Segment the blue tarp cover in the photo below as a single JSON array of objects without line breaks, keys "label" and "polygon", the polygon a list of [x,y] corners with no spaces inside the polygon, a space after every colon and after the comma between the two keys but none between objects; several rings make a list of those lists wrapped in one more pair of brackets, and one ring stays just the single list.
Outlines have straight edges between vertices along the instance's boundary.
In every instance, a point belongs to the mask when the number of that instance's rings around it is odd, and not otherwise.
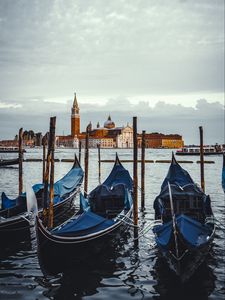
[{"label": "blue tarp cover", "polygon": [[[65,176],[56,182],[55,181],[54,188],[54,204],[55,204],[62,200],[64,195],[65,196],[67,195],[75,189],[77,185],[83,177],[84,171],[80,168],[72,168]],[[24,199],[24,202],[26,199],[26,192],[22,193],[21,197],[16,197],[18,198],[12,199],[8,198],[4,192],[2,194],[2,209],[10,208],[20,204],[18,203]],[[40,190],[44,188],[43,184],[36,184],[32,187],[35,193],[39,192]]]},{"label": "blue tarp cover", "polygon": [[114,209],[118,210],[129,209],[132,205],[132,196],[133,182],[128,171],[122,165],[117,157],[115,163],[111,172],[107,178],[102,184],[97,186],[94,190],[92,190],[88,197],[88,201],[91,207],[91,210],[96,213],[96,212],[102,215],[108,210],[112,210]]},{"label": "blue tarp cover", "polygon": [[205,195],[199,186],[196,184],[194,182],[187,171],[186,171],[178,164],[173,155],[172,161],[167,174],[162,184],[160,194],[156,198],[153,206],[155,210],[157,216],[165,214],[164,204],[170,201],[168,182],[170,183],[173,201],[177,201],[186,198],[187,200],[196,197],[194,198],[202,199],[203,212],[208,215],[212,214],[210,197]]},{"label": "blue tarp cover", "polygon": [[9,199],[3,191],[2,193],[1,199],[2,201],[2,208],[1,208],[2,210],[5,209],[11,208],[16,206],[17,204],[18,198],[14,199]]},{"label": "blue tarp cover", "polygon": [[76,218],[72,218],[64,225],[60,227],[53,230],[52,229],[52,234],[56,235],[69,236],[81,236],[93,233],[107,228],[111,226],[115,223],[113,220],[106,219],[96,214],[89,211],[85,211],[85,212],[81,214]]},{"label": "blue tarp cover", "polygon": [[[210,226],[202,224],[199,222],[185,215],[182,214],[177,217],[176,218],[176,224],[179,230],[183,237],[191,247],[198,247],[203,245],[208,242],[207,236],[208,238],[212,233],[212,229]],[[164,248],[166,248],[170,240],[170,238],[173,233],[173,228],[172,221],[162,225],[155,226],[153,230],[156,235],[156,241],[158,245]]]},{"label": "blue tarp cover", "polygon": [[60,201],[63,196],[65,195],[65,196],[72,192],[76,187],[83,177],[84,172],[83,171],[81,168],[72,168],[65,176],[54,184],[54,204]]},{"label": "blue tarp cover", "polygon": [[129,173],[120,163],[116,163],[113,168],[111,172],[107,178],[103,183],[103,185],[110,187],[110,188],[118,184],[123,184],[129,189],[127,190],[132,190],[133,184],[132,178],[131,177]]},{"label": "blue tarp cover", "polygon": [[174,157],[173,156],[171,164],[166,177],[165,178],[161,186],[161,190],[162,190],[167,187],[169,181],[170,184],[176,184],[182,187],[183,186],[187,184],[194,184],[194,182],[188,172],[181,167],[176,161]]}]

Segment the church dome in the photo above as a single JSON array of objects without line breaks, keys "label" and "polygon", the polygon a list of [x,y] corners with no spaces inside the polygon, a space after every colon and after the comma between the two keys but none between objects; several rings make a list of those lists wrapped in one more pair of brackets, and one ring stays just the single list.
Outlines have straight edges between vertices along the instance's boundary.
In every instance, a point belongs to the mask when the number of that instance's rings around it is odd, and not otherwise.
[{"label": "church dome", "polygon": [[110,114],[107,120],[107,121],[104,122],[104,128],[110,129],[115,128],[115,124],[111,119],[111,117]]}]

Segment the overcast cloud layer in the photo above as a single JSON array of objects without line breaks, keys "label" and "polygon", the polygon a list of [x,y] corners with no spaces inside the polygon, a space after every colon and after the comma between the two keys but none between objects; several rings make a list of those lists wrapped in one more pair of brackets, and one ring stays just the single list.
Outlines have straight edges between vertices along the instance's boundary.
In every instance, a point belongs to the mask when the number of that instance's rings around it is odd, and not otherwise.
[{"label": "overcast cloud layer", "polygon": [[[216,132],[217,138],[211,137],[212,141],[223,138],[224,96],[224,0],[172,0],[168,1],[158,0],[115,1],[93,0],[40,0],[36,1],[20,0],[0,0],[0,124],[1,128],[0,139],[14,134],[21,125],[41,131],[46,121],[44,114],[47,105],[49,114],[58,114],[59,132],[68,131],[68,114],[73,92],[78,91],[80,104],[83,108],[83,121],[97,120],[97,115],[104,119],[110,111],[121,125],[131,119],[134,114],[138,115],[142,129],[158,131],[170,131],[177,132],[182,130],[181,124],[186,122],[191,132],[186,134],[192,137],[192,128],[204,121],[211,134]],[[36,117],[34,122],[28,113],[35,110]],[[42,99],[53,100],[51,108]],[[166,121],[170,119],[170,127]],[[199,99],[208,100],[195,102]],[[117,112],[119,105],[123,106]],[[207,112],[202,112],[203,106]],[[99,115],[95,108],[100,110]],[[93,106],[91,111],[89,104]]]},{"label": "overcast cloud layer", "polygon": [[[124,126],[128,123],[132,125],[132,116],[136,115],[138,118],[138,131],[146,130],[146,132],[159,132],[167,134],[174,133],[182,135],[184,140],[185,144],[199,144],[199,126],[203,126],[204,132],[204,142],[207,144],[224,143],[224,106],[218,102],[210,103],[203,99],[198,100],[195,107],[185,107],[181,105],[168,104],[164,102],[158,102],[152,109],[147,101],[141,101],[136,104],[132,104],[129,100],[120,98],[111,99],[104,105],[99,105],[88,103],[84,104],[80,103],[81,129],[84,131],[88,123],[91,121],[94,129],[98,121],[102,127],[109,114],[117,126]],[[13,102],[8,103],[9,106],[0,110],[0,134],[1,138],[14,137],[20,127],[28,130],[32,129],[36,132],[40,131],[44,133],[49,129],[49,117],[53,115],[57,115],[57,122],[56,131],[58,135],[66,135],[70,134],[70,117],[72,101],[69,101],[65,104],[48,102],[41,99],[29,102],[25,101],[21,107],[12,107],[16,104]]]}]

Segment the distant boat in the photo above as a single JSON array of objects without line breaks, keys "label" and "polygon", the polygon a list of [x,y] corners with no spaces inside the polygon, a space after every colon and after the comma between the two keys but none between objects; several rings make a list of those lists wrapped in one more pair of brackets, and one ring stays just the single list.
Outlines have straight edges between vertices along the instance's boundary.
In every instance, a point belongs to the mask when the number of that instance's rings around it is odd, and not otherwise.
[{"label": "distant boat", "polygon": [[164,259],[166,260],[169,267],[178,277],[183,282],[187,281],[194,273],[199,266],[203,263],[211,247],[215,232],[214,218],[212,213],[210,197],[204,193],[198,185],[194,183],[188,172],[183,169],[177,162],[173,155],[171,164],[167,175],[162,184],[160,193],[156,198],[154,202],[155,216],[155,225],[153,229],[155,236],[156,243]]},{"label": "distant boat", "polygon": [[[224,153],[225,149],[224,145],[216,145],[214,146],[205,146],[203,147],[203,151],[204,155],[221,155]],[[199,146],[195,146],[191,147],[187,146],[188,147],[182,147],[182,148],[177,150],[176,153],[176,155],[190,156],[195,155],[200,155],[200,148]]]},{"label": "distant boat", "polygon": [[[16,241],[22,241],[26,239],[30,232],[30,222],[29,213],[27,212],[27,208],[26,193],[24,193],[15,199],[11,199],[7,197],[3,191],[2,196],[2,206],[0,210],[0,234],[1,248],[6,244],[14,243]],[[76,157],[75,158],[74,165],[68,173],[61,179],[54,183],[54,225],[57,225],[65,221],[65,216],[69,213],[74,204],[74,199],[79,190],[81,184],[83,179],[83,171]],[[43,184],[37,184],[33,186],[33,189],[37,198],[39,214],[42,218],[42,204]]]},{"label": "distant boat", "polygon": [[[0,153],[18,153],[19,152],[19,148],[17,147],[6,147],[0,146]],[[24,150],[23,148],[23,152],[26,152],[25,148]]]},{"label": "distant boat", "polygon": [[223,155],[223,160],[222,175],[222,187],[225,193],[225,152]]},{"label": "distant boat", "polygon": [[0,159],[0,167],[4,167],[8,166],[15,165],[19,164],[19,159],[17,158],[15,159]]},{"label": "distant boat", "polygon": [[116,237],[120,237],[121,232],[123,232],[125,228],[129,226],[129,218],[132,213],[132,192],[133,182],[128,171],[122,165],[117,156],[113,169],[103,184],[97,186],[89,195],[87,199],[81,195],[81,204],[80,211],[60,226],[52,230],[45,228],[41,220],[37,217],[36,227],[38,246],[38,256],[41,269],[44,274],[55,274],[60,273],[70,268],[72,263],[81,262],[85,264],[90,257],[93,261],[96,256],[104,251],[106,245]]}]

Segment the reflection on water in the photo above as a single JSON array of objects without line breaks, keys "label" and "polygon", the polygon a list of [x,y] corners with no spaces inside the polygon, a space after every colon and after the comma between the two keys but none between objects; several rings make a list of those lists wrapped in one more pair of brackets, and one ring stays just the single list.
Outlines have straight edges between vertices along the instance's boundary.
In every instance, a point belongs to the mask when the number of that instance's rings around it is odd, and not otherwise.
[{"label": "reflection on water", "polygon": [[53,276],[48,278],[50,286],[50,288],[44,293],[46,297],[57,299],[73,299],[74,296],[79,299],[85,296],[91,296],[97,294],[99,288],[104,288],[117,287],[122,285],[120,284],[116,284],[115,280],[117,276],[115,274],[122,271],[125,266],[123,262],[119,260],[117,260],[120,256],[125,254],[124,244],[126,243],[129,236],[129,232],[125,232],[125,234],[121,237],[119,241],[112,241],[105,249],[103,253],[97,255],[93,258],[89,259],[84,262],[74,264],[70,266],[70,269],[65,272],[61,276],[54,280]]},{"label": "reflection on water", "polygon": [[216,276],[214,275],[213,268],[209,266],[210,255],[206,260],[199,268],[196,272],[190,279],[187,283],[181,284],[177,277],[169,270],[164,258],[163,259],[158,252],[152,275],[156,280],[157,282],[154,286],[155,290],[160,296],[155,297],[155,299],[172,299],[176,300],[180,299],[184,300],[193,299],[199,299],[204,300],[208,299],[208,296],[212,293],[215,288],[215,284]]},{"label": "reflection on water", "polygon": [[[134,242],[132,229],[122,237],[119,242],[112,245],[100,256],[84,264],[74,265],[64,274],[49,278],[45,278],[41,272],[37,257],[35,231],[32,227],[30,241],[7,247],[0,242],[0,300],[13,299],[21,299],[25,300],[36,299],[55,299],[59,300],[82,299],[162,299],[185,299],[206,299],[221,300],[225,298],[225,290],[224,286],[225,278],[224,272],[225,266],[224,256],[225,250],[225,242],[224,230],[218,229],[210,256],[187,284],[181,286],[158,255],[157,249],[150,247],[151,241],[142,237],[136,246]],[[146,209],[144,213],[139,215],[139,224],[142,228],[147,221],[151,221],[155,216],[152,208],[154,199],[159,192],[161,184],[168,170],[168,164],[146,164]],[[206,191],[211,195],[213,210],[216,217],[224,224],[224,213],[225,203],[220,181],[222,161],[221,157],[214,157],[215,164],[207,165],[205,169]],[[13,198],[17,196],[18,186],[18,169],[12,168],[0,169],[0,192],[5,191],[7,195]],[[42,163],[24,163],[24,181],[32,185],[41,181],[42,175]],[[89,191],[97,185],[96,171],[98,167],[96,150],[90,149],[90,155],[91,167],[89,171]],[[146,149],[146,159],[170,159],[171,150],[158,150]],[[55,179],[57,180],[67,173],[73,163],[55,163]],[[196,162],[192,164],[185,164],[185,168],[192,175],[193,179],[199,183],[200,179],[199,172],[199,166]],[[73,158],[74,150],[63,149],[56,153],[56,158]],[[114,150],[101,150],[102,159],[112,159],[116,156]],[[40,158],[42,151],[32,149],[25,154],[27,158]],[[132,150],[123,150],[117,149],[120,157],[132,160]],[[112,164],[102,163],[102,180],[106,177],[112,168]],[[125,167],[132,173],[132,164],[124,163]],[[139,181],[140,179],[140,167],[139,169]]]}]

